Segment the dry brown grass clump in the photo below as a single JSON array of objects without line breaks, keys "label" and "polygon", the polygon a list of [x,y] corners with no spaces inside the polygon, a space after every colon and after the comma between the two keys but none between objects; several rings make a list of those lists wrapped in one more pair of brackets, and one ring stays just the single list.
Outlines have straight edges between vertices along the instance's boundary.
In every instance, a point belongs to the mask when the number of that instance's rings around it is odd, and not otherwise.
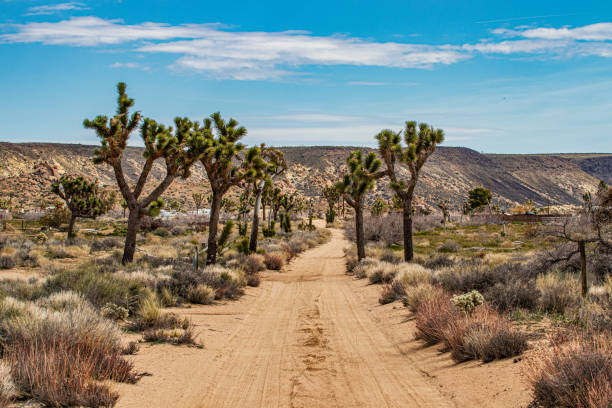
[{"label": "dry brown grass clump", "polygon": [[552,348],[540,350],[530,359],[525,370],[527,376],[533,387],[533,406],[537,407],[548,408],[558,407],[565,408],[575,407],[580,408],[607,408],[612,406],[612,339],[608,336],[600,335],[594,337],[578,336],[566,342],[552,341]]},{"label": "dry brown grass clump", "polygon": [[264,256],[264,262],[266,266],[267,269],[272,270],[277,270],[275,271],[281,270],[284,264],[284,260],[283,256],[279,253],[277,252],[273,252],[275,253],[266,253]]},{"label": "dry brown grass clump", "polygon": [[416,311],[416,338],[425,341],[429,346],[443,342],[446,336],[445,331],[451,321],[459,319],[461,317],[458,310],[451,304],[451,296],[444,292],[440,292],[423,301],[418,307]]},{"label": "dry brown grass clump", "polygon": [[545,311],[563,314],[567,309],[576,305],[580,302],[580,291],[578,282],[574,277],[567,275],[554,272],[537,277],[536,285],[541,294],[539,302],[541,308]]},{"label": "dry brown grass clump", "polygon": [[0,359],[0,408],[7,407],[12,402],[16,395],[16,388],[11,375],[10,370],[10,366],[6,363]]},{"label": "dry brown grass clump", "polygon": [[102,317],[86,302],[74,295],[61,294],[41,303],[52,307],[47,309],[8,298],[3,300],[0,306],[1,328],[4,344],[4,358],[11,368],[11,373],[19,392],[50,406],[113,406],[119,396],[99,381],[112,380],[122,382],[135,382],[137,378],[133,371],[132,363],[123,358],[120,330],[113,322]]},{"label": "dry brown grass clump", "polygon": [[189,289],[187,295],[187,299],[190,303],[208,305],[213,303],[214,299],[214,290],[209,286],[204,284],[200,284]]}]

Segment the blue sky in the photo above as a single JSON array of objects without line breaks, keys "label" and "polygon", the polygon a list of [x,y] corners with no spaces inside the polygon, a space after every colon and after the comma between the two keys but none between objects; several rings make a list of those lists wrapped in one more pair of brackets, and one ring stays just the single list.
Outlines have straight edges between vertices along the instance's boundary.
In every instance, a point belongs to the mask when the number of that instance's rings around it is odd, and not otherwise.
[{"label": "blue sky", "polygon": [[[92,132],[82,128],[82,119],[114,112],[116,82],[124,81],[142,114],[169,124],[176,115],[200,119],[215,111],[235,118],[249,130],[246,142],[279,145],[374,145],[374,135],[382,128],[400,129],[405,120],[427,122],[446,131],[445,145],[470,147],[479,151],[505,153],[563,152],[612,152],[612,1],[444,1],[440,0],[402,1],[215,2],[201,1],[78,1],[0,0],[0,140],[87,143],[98,143]],[[130,143],[139,145],[137,134]]]}]

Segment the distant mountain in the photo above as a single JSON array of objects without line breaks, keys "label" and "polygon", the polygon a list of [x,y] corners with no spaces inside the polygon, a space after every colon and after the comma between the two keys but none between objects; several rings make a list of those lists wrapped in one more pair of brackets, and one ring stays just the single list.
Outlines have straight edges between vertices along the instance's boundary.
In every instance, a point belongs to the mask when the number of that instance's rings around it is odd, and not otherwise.
[{"label": "distant mountain", "polygon": [[[496,202],[509,204],[531,200],[540,205],[556,205],[579,204],[583,193],[595,188],[601,178],[612,185],[612,154],[554,154],[516,155],[482,154],[470,149],[459,147],[439,147],[426,164],[416,191],[418,202],[434,205],[441,200],[446,200],[458,209],[471,188],[482,186],[492,189]],[[50,184],[62,174],[67,173],[85,176],[110,186],[115,186],[114,176],[109,166],[92,164],[94,146],[46,143],[26,143],[20,144],[0,142],[0,196],[14,195],[24,208],[37,208],[42,201],[55,199],[49,192]],[[284,189],[301,191],[306,196],[319,196],[322,187],[336,182],[345,168],[345,159],[349,152],[356,149],[369,151],[373,149],[349,147],[312,146],[308,147],[283,147],[289,167],[284,179],[280,181]],[[204,171],[198,163],[195,167],[191,179],[176,181],[165,195],[167,199],[178,199],[189,207],[193,206],[191,192],[209,192]],[[131,147],[126,150],[124,158],[126,177],[134,183],[142,165],[142,148]],[[371,197],[380,195],[389,198],[393,195],[385,182],[381,180]],[[150,179],[161,179],[164,174],[164,167],[158,162],[151,173]]]}]

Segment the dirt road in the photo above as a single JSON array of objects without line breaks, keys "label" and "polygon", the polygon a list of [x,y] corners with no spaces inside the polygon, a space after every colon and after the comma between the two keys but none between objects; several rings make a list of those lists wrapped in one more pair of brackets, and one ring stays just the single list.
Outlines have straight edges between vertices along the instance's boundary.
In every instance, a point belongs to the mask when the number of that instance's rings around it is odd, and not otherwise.
[{"label": "dirt road", "polygon": [[346,277],[342,249],[347,243],[336,229],[330,242],[306,252],[292,262],[284,273],[269,274],[260,287],[240,301],[218,306],[188,309],[186,313],[199,328],[206,349],[198,349],[160,345],[145,348],[136,358],[136,368],[152,373],[135,386],[122,385],[119,407],[315,407],[443,407],[454,405],[424,373],[380,329],[351,286],[350,278]]}]

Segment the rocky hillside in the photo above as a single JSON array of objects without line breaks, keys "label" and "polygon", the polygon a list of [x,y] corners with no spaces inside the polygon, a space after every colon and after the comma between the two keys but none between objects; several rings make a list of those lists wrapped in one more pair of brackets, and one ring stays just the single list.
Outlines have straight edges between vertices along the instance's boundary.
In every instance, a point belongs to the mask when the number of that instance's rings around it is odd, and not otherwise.
[{"label": "rocky hillside", "polygon": [[[584,191],[593,190],[601,178],[612,184],[612,154],[532,155],[484,155],[470,149],[458,147],[440,147],[427,163],[417,189],[418,201],[432,205],[441,200],[446,200],[457,208],[465,198],[468,190],[478,186],[484,186],[493,190],[496,202],[509,204],[530,199],[541,205],[555,205],[578,204]],[[24,208],[34,208],[55,198],[49,193],[50,183],[64,173],[82,175],[99,181],[109,186],[115,186],[114,176],[110,168],[104,165],[94,166],[91,160],[94,147],[82,145],[27,143],[22,144],[0,143],[0,196],[13,195]],[[284,189],[297,190],[308,196],[318,196],[322,187],[336,182],[345,168],[344,159],[353,147],[290,147],[282,148],[291,167],[281,182]],[[208,192],[202,167],[197,165],[190,180],[175,182],[164,198],[175,198],[191,207],[191,192]],[[127,176],[131,181],[135,181],[142,163],[142,148],[129,148],[124,157]],[[383,181],[372,196],[381,195],[390,199],[391,193]],[[160,179],[164,173],[163,167],[158,163],[152,173],[151,179]]]}]

